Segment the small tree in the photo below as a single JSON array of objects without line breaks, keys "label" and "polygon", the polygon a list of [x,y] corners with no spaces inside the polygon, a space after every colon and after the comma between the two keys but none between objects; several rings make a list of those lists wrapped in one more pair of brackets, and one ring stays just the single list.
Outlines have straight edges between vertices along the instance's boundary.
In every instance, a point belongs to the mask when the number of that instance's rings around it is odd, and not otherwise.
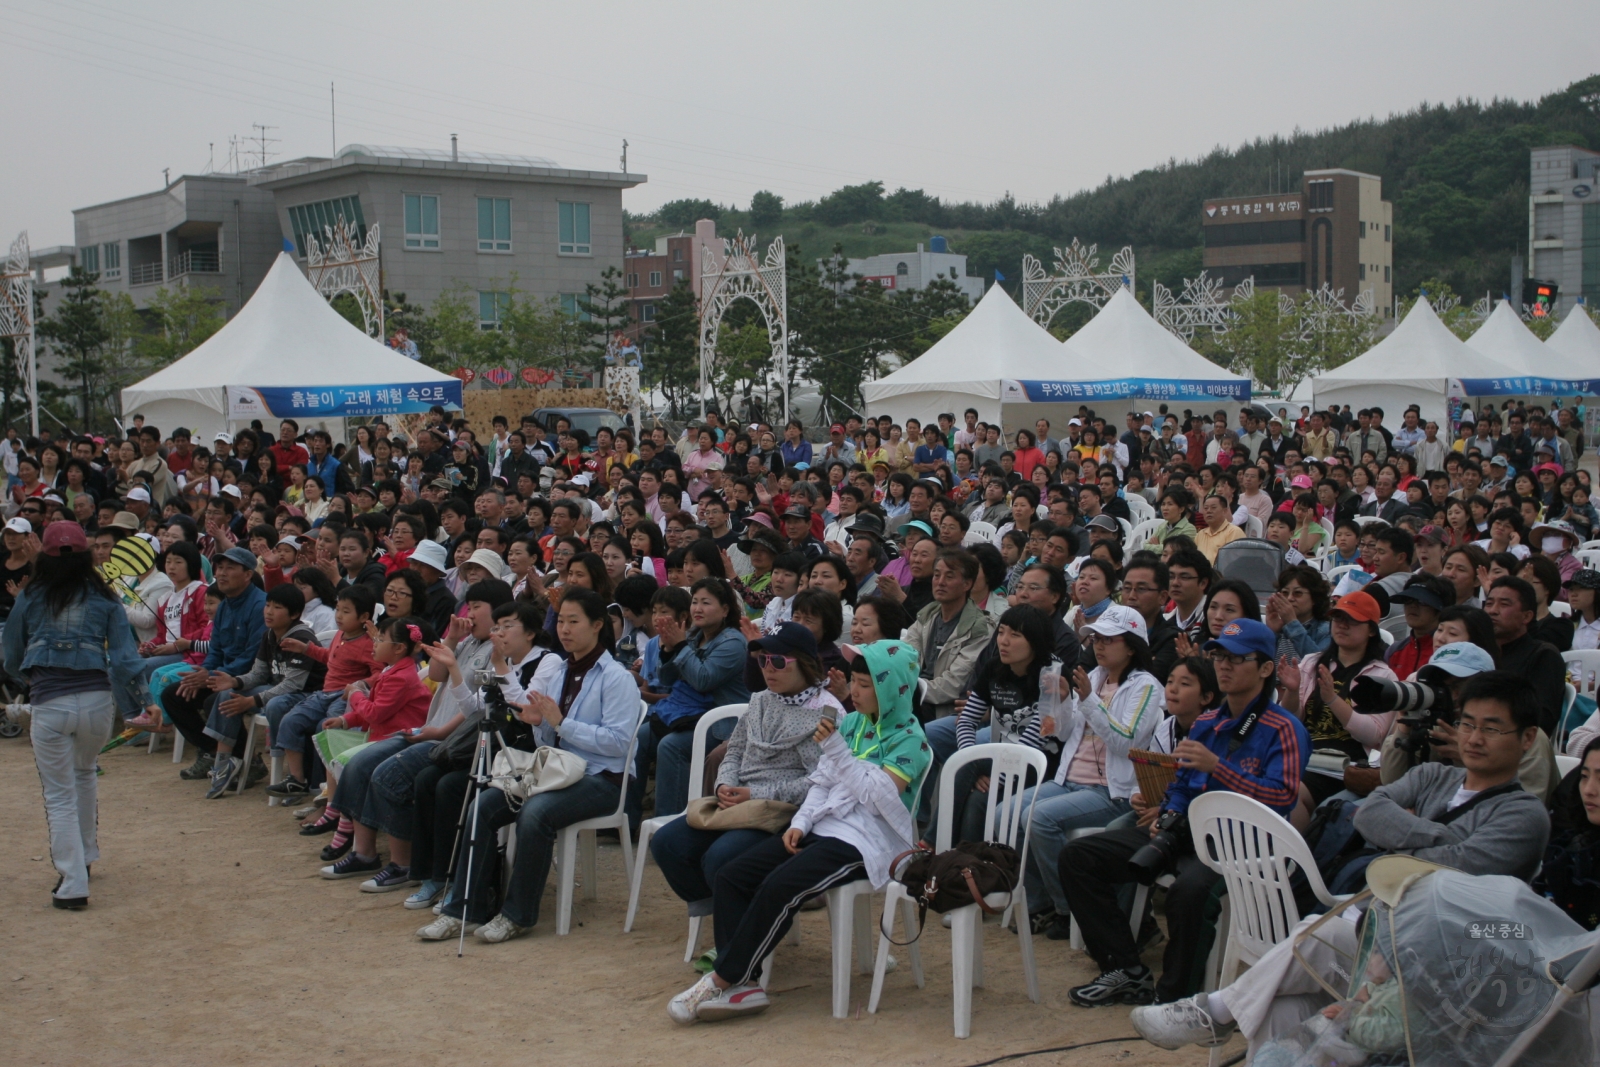
[{"label": "small tree", "polygon": [[53,315],[38,323],[36,330],[38,337],[51,343],[52,350],[60,360],[61,370],[65,376],[81,383],[80,410],[84,428],[89,427],[94,405],[91,398],[91,378],[100,379],[105,371],[100,352],[107,339],[97,287],[99,275],[73,266],[62,284],[62,296]]},{"label": "small tree", "polygon": [[673,415],[680,418],[698,386],[700,317],[698,302],[688,281],[680,280],[656,306],[656,319],[647,326],[642,364],[642,385],[661,390]]},{"label": "small tree", "polygon": [[173,290],[162,288],[150,299],[149,308],[155,318],[156,330],[143,340],[143,355],[155,365],[164,366],[187,354],[219,330],[226,321],[220,305],[221,293],[213,288],[184,286]]},{"label": "small tree", "polygon": [[782,222],[783,202],[782,197],[769,191],[762,190],[753,194],[750,202],[749,217],[751,226],[758,229],[765,229],[777,226]]},{"label": "small tree", "polygon": [[580,331],[588,336],[589,366],[599,366],[612,334],[623,330],[632,322],[630,291],[621,283],[622,273],[616,266],[607,266],[602,273],[600,284],[586,283],[584,296],[576,302],[582,316],[579,320]]}]

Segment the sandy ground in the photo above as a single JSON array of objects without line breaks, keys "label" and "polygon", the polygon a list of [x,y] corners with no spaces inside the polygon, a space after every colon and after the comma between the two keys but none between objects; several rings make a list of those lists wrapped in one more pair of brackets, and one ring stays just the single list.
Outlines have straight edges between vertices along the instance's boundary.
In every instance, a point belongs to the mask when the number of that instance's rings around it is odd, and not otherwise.
[{"label": "sandy ground", "polygon": [[[1088,958],[1059,942],[1036,941],[1042,1004],[1028,1002],[1014,935],[994,928],[986,936],[987,987],[974,993],[973,1037],[963,1042],[952,1035],[948,933],[932,924],[923,940],[927,987],[917,990],[906,967],[888,977],[880,1013],[865,1014],[870,975],[853,980],[851,1018],[831,1019],[827,912],[803,913],[801,945],[781,947],[775,967],[773,1008],[758,1018],[680,1029],[665,1015],[665,1002],[695,978],[682,959],[686,927],[683,908],[651,865],[634,933],[621,931],[628,887],[616,844],[599,849],[599,900],[577,900],[571,936],[555,937],[553,880],[539,927],[525,939],[492,947],[469,938],[464,959],[450,945],[418,942],[412,932],[430,916],[399,907],[403,894],[365,895],[350,881],[322,881],[316,854],[326,838],[301,839],[288,808],[267,808],[261,789],[206,803],[202,784],[180,781],[167,749],[154,756],[125,748],[104,756],[100,792],[101,862],[95,865],[90,909],[67,913],[48,906],[53,877],[36,774],[26,739],[0,740],[0,867],[5,905],[0,911],[0,1064],[255,1064],[303,1067],[389,1063],[523,1063],[555,1057],[600,1065],[657,1063],[973,1065],[1009,1053],[1133,1035],[1123,1009],[1088,1011],[1069,1005],[1067,989],[1093,976]],[[1135,1040],[1025,1058],[1022,1064],[1202,1064],[1203,1050],[1167,1053]]]}]

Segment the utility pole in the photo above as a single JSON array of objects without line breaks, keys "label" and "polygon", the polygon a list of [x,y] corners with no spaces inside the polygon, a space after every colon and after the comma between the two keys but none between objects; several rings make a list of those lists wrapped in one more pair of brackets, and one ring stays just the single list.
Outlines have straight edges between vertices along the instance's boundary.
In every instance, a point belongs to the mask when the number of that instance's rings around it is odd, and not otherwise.
[{"label": "utility pole", "polygon": [[629,144],[627,140],[623,138],[622,145],[621,164],[622,168],[622,172],[625,176],[628,172],[627,165],[627,151]]},{"label": "utility pole", "polygon": [[336,109],[335,82],[330,81],[330,133],[331,149],[330,156],[337,154]]}]

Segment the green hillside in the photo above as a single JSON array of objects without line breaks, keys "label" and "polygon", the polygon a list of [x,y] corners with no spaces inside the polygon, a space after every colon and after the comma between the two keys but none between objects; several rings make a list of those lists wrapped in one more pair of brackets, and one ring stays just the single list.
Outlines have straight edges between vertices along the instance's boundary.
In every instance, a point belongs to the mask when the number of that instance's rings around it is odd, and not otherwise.
[{"label": "green hillside", "polygon": [[1030,251],[1049,264],[1051,246],[1077,239],[1101,246],[1103,264],[1114,249],[1132,243],[1138,258],[1140,290],[1156,279],[1172,287],[1199,272],[1201,200],[1297,185],[1303,170],[1342,167],[1378,174],[1384,179],[1384,196],[1395,203],[1395,289],[1405,293],[1426,278],[1441,278],[1459,292],[1502,291],[1510,255],[1526,249],[1529,148],[1558,142],[1600,148],[1600,74],[1530,103],[1503,100],[1424,104],[1410,111],[1321,131],[1272,136],[1232,148],[1218,148],[1201,159],[1164,164],[1041,204],[946,202],[917,190],[886,191],[880,181],[842,188],[819,200],[786,204],[774,193],[758,193],[744,209],[698,200],[673,201],[649,216],[628,217],[630,246],[649,246],[657,236],[691,226],[698,217],[716,217],[723,233],[739,227],[766,237],[779,233],[808,256],[822,256],[838,243],[850,257],[911,249],[936,233],[948,237],[952,250],[969,256],[969,272],[991,278],[998,268],[1010,290],[1020,276],[1022,255]]}]

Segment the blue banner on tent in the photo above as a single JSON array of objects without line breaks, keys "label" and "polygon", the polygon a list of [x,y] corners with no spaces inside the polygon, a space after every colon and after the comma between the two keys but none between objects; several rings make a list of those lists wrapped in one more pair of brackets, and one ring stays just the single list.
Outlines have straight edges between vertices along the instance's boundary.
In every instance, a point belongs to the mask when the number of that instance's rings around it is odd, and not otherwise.
[{"label": "blue banner on tent", "polygon": [[1003,381],[1002,402],[1058,402],[1080,400],[1111,400],[1135,398],[1155,400],[1225,400],[1248,401],[1252,398],[1250,381],[1141,378],[1124,378],[1096,381]]},{"label": "blue banner on tent", "polygon": [[1556,379],[1540,377],[1512,377],[1484,379],[1459,379],[1464,396],[1514,395],[1547,396],[1559,396],[1567,394],[1595,394],[1600,383],[1600,379]]},{"label": "blue banner on tent", "polygon": [[256,387],[228,386],[229,418],[237,420],[266,416],[278,418],[293,417],[358,417],[425,412],[435,406],[458,409],[462,408],[462,382],[454,380],[447,382],[407,383],[378,385],[282,387]]}]

